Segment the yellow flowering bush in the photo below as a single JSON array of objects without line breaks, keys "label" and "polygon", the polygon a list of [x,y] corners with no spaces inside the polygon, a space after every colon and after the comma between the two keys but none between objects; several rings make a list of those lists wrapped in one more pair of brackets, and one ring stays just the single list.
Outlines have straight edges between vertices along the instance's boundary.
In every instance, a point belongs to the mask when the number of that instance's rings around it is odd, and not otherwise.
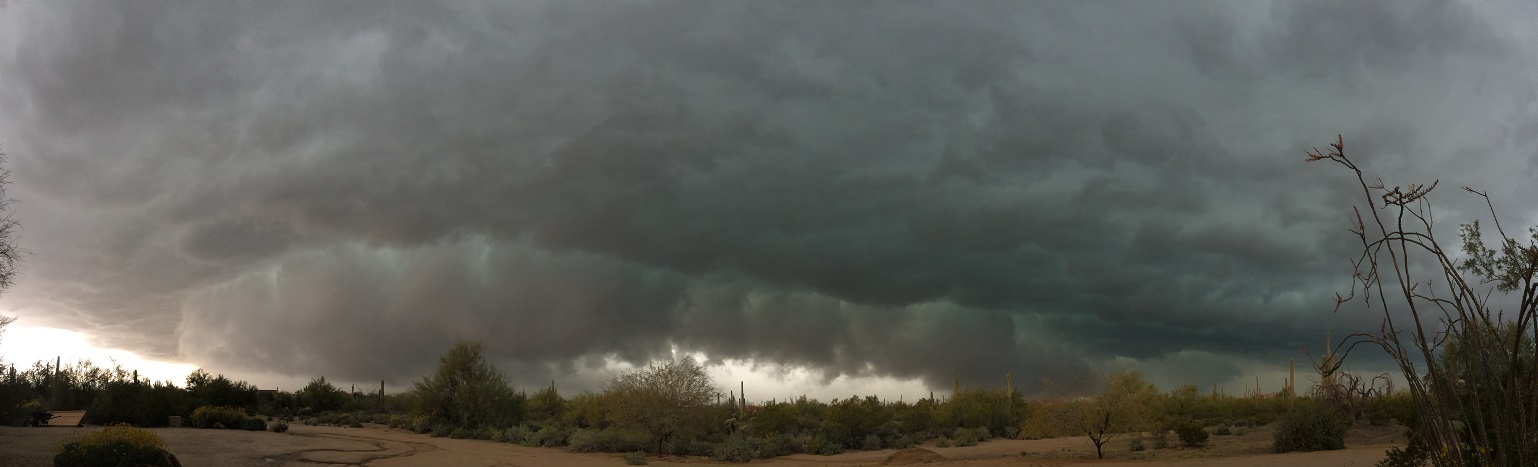
[{"label": "yellow flowering bush", "polygon": [[61,452],[55,457],[54,465],[60,467],[105,467],[151,465],[168,465],[170,457],[164,450],[165,442],[152,431],[125,425],[107,427],[66,442],[61,447]]}]

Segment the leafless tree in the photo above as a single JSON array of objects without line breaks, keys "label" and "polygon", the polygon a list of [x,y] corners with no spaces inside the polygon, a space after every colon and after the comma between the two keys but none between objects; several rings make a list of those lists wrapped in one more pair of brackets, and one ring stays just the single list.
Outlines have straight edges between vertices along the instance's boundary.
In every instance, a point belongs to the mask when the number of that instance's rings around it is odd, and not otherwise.
[{"label": "leafless tree", "polygon": [[[20,224],[13,216],[15,201],[6,194],[6,187],[10,182],[10,170],[4,168],[6,160],[4,152],[0,152],[0,292],[7,290],[12,286],[18,273],[22,257],[25,251],[18,246]],[[14,321],[15,317],[0,316],[0,335],[4,332],[5,328]]]},{"label": "leafless tree", "polygon": [[[1379,178],[1369,182],[1360,168],[1345,155],[1343,139],[1338,136],[1328,152],[1308,151],[1308,161],[1332,161],[1354,172],[1365,202],[1354,209],[1350,232],[1360,240],[1361,252],[1352,258],[1354,277],[1349,294],[1336,296],[1336,308],[1356,299],[1384,310],[1379,332],[1355,334],[1340,344],[1342,357],[1358,344],[1376,344],[1395,360],[1406,379],[1421,422],[1412,432],[1431,448],[1431,461],[1437,465],[1538,465],[1538,360],[1531,356],[1538,316],[1538,230],[1530,229],[1531,238],[1519,240],[1505,231],[1487,194],[1468,187],[1462,189],[1486,200],[1498,238],[1494,248],[1487,246],[1478,220],[1461,226],[1461,261],[1438,240],[1429,196],[1438,182],[1389,187]],[[1492,308],[1506,294],[1520,294],[1515,310]],[[1338,370],[1342,359],[1323,369],[1326,375]],[[1438,362],[1456,361],[1456,367]]]}]

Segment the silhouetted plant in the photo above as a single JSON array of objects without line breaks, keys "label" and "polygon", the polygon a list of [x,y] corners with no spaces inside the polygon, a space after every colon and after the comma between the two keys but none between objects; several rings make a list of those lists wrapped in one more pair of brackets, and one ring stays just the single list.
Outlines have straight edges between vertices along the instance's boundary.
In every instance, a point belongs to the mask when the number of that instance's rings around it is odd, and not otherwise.
[{"label": "silhouetted plant", "polygon": [[[1531,354],[1538,331],[1538,229],[1529,229],[1529,238],[1519,240],[1506,232],[1488,195],[1465,186],[1463,190],[1485,200],[1498,236],[1493,247],[1488,246],[1478,220],[1460,226],[1462,257],[1457,259],[1438,239],[1429,197],[1439,183],[1387,187],[1380,178],[1369,182],[1361,169],[1345,155],[1343,139],[1338,136],[1328,152],[1308,151],[1308,161],[1332,161],[1352,171],[1362,191],[1364,205],[1355,208],[1350,230],[1360,242],[1361,250],[1354,258],[1353,286],[1347,296],[1336,295],[1337,308],[1359,296],[1369,307],[1375,304],[1384,310],[1380,332],[1356,334],[1340,345],[1342,357],[1358,344],[1371,343],[1389,353],[1405,376],[1421,425],[1410,432],[1439,454],[1430,460],[1437,465],[1531,465],[1538,461],[1538,361]],[[1521,294],[1513,309],[1497,309],[1511,292]],[[1340,368],[1340,359],[1323,369],[1327,376]]]}]

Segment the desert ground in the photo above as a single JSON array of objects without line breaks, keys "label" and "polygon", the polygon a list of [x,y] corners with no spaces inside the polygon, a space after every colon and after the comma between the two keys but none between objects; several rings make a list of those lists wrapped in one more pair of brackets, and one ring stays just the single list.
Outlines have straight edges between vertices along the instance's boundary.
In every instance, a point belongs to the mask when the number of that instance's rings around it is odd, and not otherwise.
[{"label": "desert ground", "polygon": [[[403,466],[625,466],[622,455],[574,453],[554,448],[533,448],[487,441],[438,438],[375,425],[358,428],[293,425],[288,433],[172,428],[155,429],[185,466],[257,466],[352,465],[378,467]],[[939,448],[929,445],[920,446],[944,457],[929,463],[971,466],[1047,466],[1089,464],[1100,466],[1370,466],[1383,458],[1386,449],[1403,443],[1401,427],[1360,425],[1350,430],[1346,450],[1309,453],[1270,454],[1271,427],[1252,428],[1232,436],[1212,436],[1205,448],[1175,448],[1130,452],[1128,436],[1120,436],[1108,442],[1106,460],[1095,460],[1094,446],[1084,437],[1031,440],[992,440],[976,446]],[[62,442],[96,428],[46,428],[0,427],[0,467],[47,466]],[[923,451],[856,451],[834,456],[798,455],[751,462],[751,466],[867,466],[918,463]],[[706,458],[692,457],[649,458],[650,466],[719,464]]]}]

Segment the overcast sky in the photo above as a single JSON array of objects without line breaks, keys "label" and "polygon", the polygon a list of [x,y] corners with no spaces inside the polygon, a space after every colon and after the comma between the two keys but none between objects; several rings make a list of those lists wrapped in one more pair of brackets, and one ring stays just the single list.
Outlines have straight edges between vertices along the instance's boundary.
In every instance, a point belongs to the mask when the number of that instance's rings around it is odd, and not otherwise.
[{"label": "overcast sky", "polygon": [[477,340],[520,385],[558,379],[574,389],[593,388],[615,367],[681,352],[814,381],[907,381],[947,390],[954,372],[965,382],[996,385],[1006,371],[1028,388],[1043,376],[1066,378],[1117,364],[1141,369],[1159,384],[1235,385],[1264,373],[1268,384],[1305,345],[1317,352],[1325,335],[1378,329],[1377,310],[1332,311],[1332,294],[1349,286],[1347,214],[1361,192],[1342,169],[1303,162],[1304,151],[1344,135],[1349,154],[1391,184],[1443,180],[1434,198],[1446,229],[1482,213],[1456,185],[1486,188],[1513,224],[1533,225],[1538,145],[1538,12],[1531,2],[774,2],[758,1],[354,2],[0,2],[0,137],[29,257],[0,306],[21,325],[78,331],[100,346],[231,374],[408,384],[456,340]]}]

